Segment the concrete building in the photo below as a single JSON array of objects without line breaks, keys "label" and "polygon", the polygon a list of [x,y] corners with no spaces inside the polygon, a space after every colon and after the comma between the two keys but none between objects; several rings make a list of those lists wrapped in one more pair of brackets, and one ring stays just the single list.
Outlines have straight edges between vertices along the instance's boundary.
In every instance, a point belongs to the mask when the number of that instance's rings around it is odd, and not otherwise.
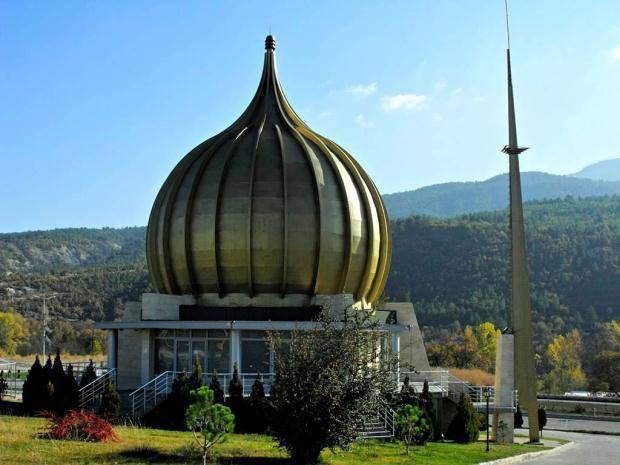
[{"label": "concrete building", "polygon": [[339,316],[347,309],[374,311],[380,321],[386,345],[400,355],[400,364],[428,371],[428,362],[413,307],[409,302],[377,305],[389,272],[391,253],[390,223],[380,195],[369,176],[349,153],[332,141],[311,130],[293,110],[283,92],[277,75],[274,37],[266,37],[264,67],[257,92],[245,112],[227,129],[197,146],[177,164],[156,197],[149,220],[146,247],[148,266],[155,293],[143,294],[141,303],[126,303],[122,319],[97,325],[108,330],[108,366],[116,368],[119,389],[135,389],[161,372],[188,371],[197,357],[206,372],[230,373],[236,363],[241,373],[273,372],[273,355],[266,340],[267,331],[278,331],[282,338],[297,328],[311,327],[317,315],[324,310]]}]

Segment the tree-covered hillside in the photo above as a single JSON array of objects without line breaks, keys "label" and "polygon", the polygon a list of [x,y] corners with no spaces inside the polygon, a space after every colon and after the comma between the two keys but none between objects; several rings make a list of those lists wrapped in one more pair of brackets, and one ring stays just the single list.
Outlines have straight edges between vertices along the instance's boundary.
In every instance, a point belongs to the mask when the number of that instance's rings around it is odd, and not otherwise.
[{"label": "tree-covered hillside", "polygon": [[[423,326],[446,327],[459,321],[460,326],[488,321],[500,326],[507,323],[509,287],[509,244],[507,211],[495,211],[447,219],[412,217],[393,222],[394,247],[391,272],[385,292],[393,299],[411,299],[416,307],[418,318]],[[39,316],[41,301],[37,297],[42,291],[63,293],[50,302],[52,316],[64,319],[98,320],[111,317],[119,310],[121,300],[135,300],[150,287],[144,257],[145,228],[92,230],[74,229],[0,235],[0,310],[9,306],[32,318]],[[620,318],[620,197],[581,198],[527,203],[525,210],[536,331],[540,344],[553,334],[563,334],[573,328],[587,329],[593,322]]]},{"label": "tree-covered hillside", "polygon": [[[438,184],[424,187],[416,190],[383,195],[390,216],[393,220],[408,217],[415,214],[442,217],[449,217],[472,213],[504,209],[508,207],[508,183],[507,174],[502,174],[481,182],[459,182]],[[523,172],[522,178],[524,201],[551,199],[559,199],[569,196],[580,198],[608,195],[620,195],[620,182],[610,182],[566,176],[561,176],[537,172]]]},{"label": "tree-covered hillside", "polygon": [[[499,211],[445,219],[414,217],[393,222],[394,251],[392,269],[386,292],[393,298],[409,298],[415,303],[417,315],[422,325],[444,327],[456,321],[463,325],[490,321],[500,325],[506,325],[509,312],[509,239],[507,211]],[[571,199],[528,203],[525,208],[525,215],[535,332],[540,336],[564,333],[573,328],[586,328],[596,322],[620,318],[620,196],[577,200]]]}]

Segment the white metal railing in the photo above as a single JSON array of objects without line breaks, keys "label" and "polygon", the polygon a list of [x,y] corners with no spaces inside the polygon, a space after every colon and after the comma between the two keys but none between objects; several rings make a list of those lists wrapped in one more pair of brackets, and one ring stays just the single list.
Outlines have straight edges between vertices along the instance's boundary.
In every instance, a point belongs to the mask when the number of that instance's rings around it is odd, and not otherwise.
[{"label": "white metal railing", "polygon": [[381,402],[378,411],[367,421],[359,432],[359,437],[363,439],[366,438],[393,438],[395,435],[396,425],[395,412],[386,402]]},{"label": "white metal railing", "polygon": [[[149,412],[165,399],[172,391],[173,383],[176,377],[184,373],[189,376],[191,374],[187,372],[167,371],[158,375],[129,394],[129,398],[131,402],[131,412],[133,416],[140,416]],[[255,373],[238,373],[243,389],[243,395],[248,397],[251,393],[253,384],[258,375],[263,383],[265,395],[269,396],[271,391],[271,386],[275,377],[274,373],[261,374]],[[217,374],[220,385],[225,396],[228,396],[229,385],[234,373]],[[208,373],[203,373],[202,380],[203,385],[209,386],[212,380],[212,375]]]},{"label": "white metal railing", "polygon": [[405,378],[409,377],[409,382],[414,388],[416,392],[421,392],[424,381],[428,382],[429,388],[434,387],[441,392],[443,398],[448,395],[450,385],[449,374],[448,370],[440,369],[433,369],[435,370],[415,371],[400,371],[396,374],[398,381],[398,387],[400,388],[404,382]]},{"label": "white metal railing", "polygon": [[96,405],[100,397],[104,390],[106,383],[109,382],[115,386],[116,384],[116,368],[106,369],[103,373],[90,383],[79,389],[79,406],[80,410]]},{"label": "white metal railing", "polygon": [[16,362],[4,359],[0,359],[0,374],[2,378],[6,383],[6,389],[3,395],[5,397],[9,397],[17,399],[18,395],[18,381],[17,366]]}]

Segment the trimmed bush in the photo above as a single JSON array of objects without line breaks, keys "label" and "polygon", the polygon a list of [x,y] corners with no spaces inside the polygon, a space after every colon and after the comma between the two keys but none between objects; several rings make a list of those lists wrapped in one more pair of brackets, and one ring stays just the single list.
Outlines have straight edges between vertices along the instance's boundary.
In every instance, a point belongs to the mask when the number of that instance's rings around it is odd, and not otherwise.
[{"label": "trimmed bush", "polygon": [[479,416],[475,410],[470,398],[465,392],[460,397],[457,407],[457,411],[456,415],[450,424],[448,430],[448,438],[460,443],[467,443],[476,441],[479,436]]},{"label": "trimmed bush", "polygon": [[522,412],[518,403],[517,406],[516,410],[514,414],[514,428],[522,428],[524,422]]},{"label": "trimmed bush", "polygon": [[214,403],[224,404],[225,397],[224,392],[219,381],[218,373],[217,370],[213,370],[209,387],[214,393]]},{"label": "trimmed bush", "polygon": [[119,394],[108,378],[105,383],[103,392],[101,398],[101,402],[98,414],[109,421],[117,419],[120,414],[121,402]]},{"label": "trimmed bush", "polygon": [[49,419],[50,423],[47,431],[43,434],[50,439],[82,441],[91,442],[103,442],[116,441],[119,439],[116,433],[110,424],[93,413],[82,411],[70,411],[65,416],[60,416],[48,412],[44,415]]}]

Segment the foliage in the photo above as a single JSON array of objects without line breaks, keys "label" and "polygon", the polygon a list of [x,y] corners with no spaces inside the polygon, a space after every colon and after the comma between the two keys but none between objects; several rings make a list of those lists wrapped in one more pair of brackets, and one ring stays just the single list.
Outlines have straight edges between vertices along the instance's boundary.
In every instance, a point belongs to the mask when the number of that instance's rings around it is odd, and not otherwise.
[{"label": "foliage", "polygon": [[274,407],[272,425],[273,433],[279,444],[289,452],[294,462],[300,464],[316,463],[322,450],[326,448],[348,448],[355,439],[366,420],[383,406],[385,395],[394,391],[393,377],[388,375],[394,368],[389,356],[380,364],[379,344],[381,336],[369,313],[361,310],[349,310],[344,317],[344,321],[338,321],[325,313],[320,317],[316,328],[293,331],[291,335],[290,350],[282,350],[282,341],[276,338],[274,344],[277,355],[275,359],[276,378],[270,390]]},{"label": "foliage", "polygon": [[406,454],[410,455],[410,447],[415,444],[422,445],[427,441],[431,428],[422,409],[413,405],[406,405],[397,411],[395,419],[399,438],[406,444]]},{"label": "foliage", "polygon": [[517,406],[516,410],[514,414],[514,428],[522,428],[524,423],[523,416],[519,403]]},{"label": "foliage", "polygon": [[271,416],[271,403],[266,399],[264,387],[260,373],[258,373],[253,383],[249,403],[249,408],[247,414],[247,420],[246,431],[254,433],[264,433],[268,430],[269,420]]},{"label": "foliage", "polygon": [[110,424],[92,413],[84,411],[71,411],[63,416],[58,416],[52,413],[47,412],[45,415],[49,420],[48,428],[44,435],[50,439],[80,441],[91,442],[106,442],[119,440],[118,436]]},{"label": "foliage", "polygon": [[592,391],[613,392],[616,396],[620,396],[620,352],[604,351],[593,358],[592,365],[592,371],[590,375],[589,386]]},{"label": "foliage", "polygon": [[561,393],[583,387],[585,384],[585,375],[581,366],[580,354],[582,347],[582,339],[579,331],[575,329],[568,334],[556,336],[549,345],[547,349],[547,354],[553,367],[546,378],[547,384],[546,388],[551,392],[559,392]]},{"label": "foliage", "polygon": [[225,400],[225,395],[220,383],[217,370],[213,370],[209,387],[214,393],[214,403],[224,404]]},{"label": "foliage", "polygon": [[79,386],[81,388],[93,382],[97,377],[95,369],[93,360],[90,358],[89,363],[83,373],[80,381]]},{"label": "foliage", "polygon": [[22,387],[23,391],[23,404],[25,409],[31,413],[50,409],[50,399],[48,387],[49,379],[47,373],[40,362],[39,356],[37,355],[33,364]]},{"label": "foliage", "polygon": [[235,417],[235,432],[242,432],[246,431],[247,421],[246,403],[243,394],[243,385],[239,375],[237,364],[235,362],[233,369],[233,374],[228,386],[228,397],[225,404],[231,409]]},{"label": "foliage", "polygon": [[74,410],[78,408],[79,404],[79,387],[73,373],[73,368],[72,364],[69,364],[67,370],[65,379],[64,392],[65,395],[64,400],[64,406],[66,410]]},{"label": "foliage", "polygon": [[396,397],[396,402],[394,406],[397,409],[406,405],[417,405],[419,400],[414,388],[410,383],[410,380],[409,376],[405,376],[402,386],[400,391]]},{"label": "foliage", "polygon": [[25,319],[21,315],[11,312],[0,312],[0,351],[10,355],[15,354],[19,346],[25,341],[27,332]]},{"label": "foliage", "polygon": [[465,392],[460,397],[457,407],[457,412],[448,429],[448,438],[460,443],[469,443],[477,440],[479,435],[479,418],[469,397]]},{"label": "foliage", "polygon": [[104,389],[101,396],[101,401],[98,414],[109,421],[116,419],[120,415],[121,401],[119,394],[108,378],[104,385]]},{"label": "foliage", "polygon": [[203,464],[206,465],[211,446],[224,439],[226,434],[234,430],[235,417],[229,408],[220,404],[214,404],[214,392],[205,386],[191,391],[191,402],[185,413],[187,427],[191,430],[197,443],[201,450],[203,455]]},{"label": "foliage", "polygon": [[429,434],[429,439],[437,440],[441,439],[441,430],[434,404],[432,394],[430,393],[428,381],[425,379],[422,392],[420,396],[420,403],[428,420],[430,429]]}]

